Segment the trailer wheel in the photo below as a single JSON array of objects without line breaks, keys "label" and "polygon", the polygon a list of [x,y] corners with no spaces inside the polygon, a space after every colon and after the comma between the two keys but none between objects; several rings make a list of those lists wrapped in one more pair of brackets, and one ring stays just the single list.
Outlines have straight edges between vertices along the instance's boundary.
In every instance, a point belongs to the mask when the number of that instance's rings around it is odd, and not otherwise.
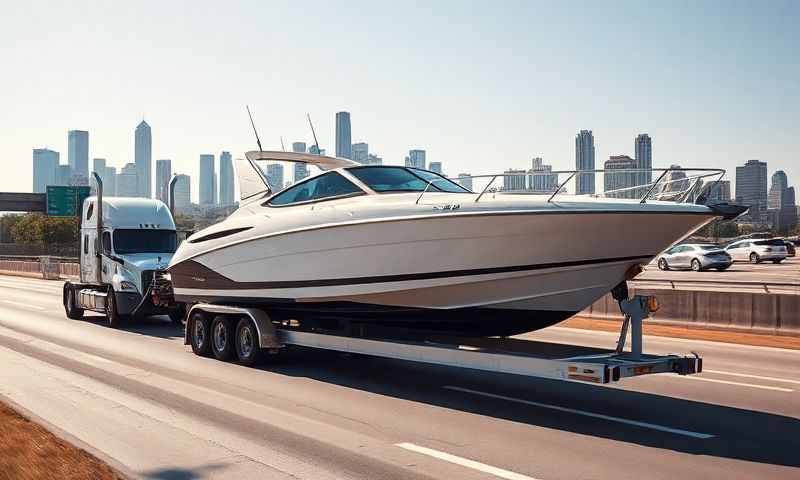
[{"label": "trailer wheel", "polygon": [[64,284],[63,299],[66,315],[68,318],[77,320],[83,318],[84,310],[78,307],[77,300],[75,297],[75,291],[69,283]]},{"label": "trailer wheel", "polygon": [[192,349],[195,354],[201,356],[209,356],[211,353],[210,321],[205,314],[201,312],[197,312],[192,315],[187,324],[187,328],[190,328],[190,337]]},{"label": "trailer wheel", "polygon": [[106,295],[105,312],[109,326],[113,328],[120,328],[128,317],[119,314],[116,303],[115,291],[110,286]]},{"label": "trailer wheel", "polygon": [[234,355],[235,331],[235,326],[232,320],[224,316],[216,316],[211,324],[211,349],[214,355],[218,360],[227,361],[231,359]]},{"label": "trailer wheel", "polygon": [[258,339],[258,332],[254,324],[250,319],[245,317],[240,319],[236,328],[235,343],[235,350],[239,363],[246,366],[255,366],[262,362],[264,357],[263,351],[260,347]]}]

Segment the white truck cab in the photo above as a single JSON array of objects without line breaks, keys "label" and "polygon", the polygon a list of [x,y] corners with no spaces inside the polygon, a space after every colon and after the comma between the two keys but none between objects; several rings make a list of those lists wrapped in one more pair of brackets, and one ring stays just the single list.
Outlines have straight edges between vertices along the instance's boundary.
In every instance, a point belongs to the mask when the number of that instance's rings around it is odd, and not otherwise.
[{"label": "white truck cab", "polygon": [[106,314],[110,324],[116,325],[133,316],[168,314],[175,322],[183,319],[183,306],[172,301],[172,292],[166,269],[177,247],[177,238],[174,220],[167,206],[159,200],[142,198],[100,197],[93,196],[87,198],[82,206],[80,248],[80,283],[66,282],[64,289],[64,305],[68,318],[81,318],[85,309]]}]

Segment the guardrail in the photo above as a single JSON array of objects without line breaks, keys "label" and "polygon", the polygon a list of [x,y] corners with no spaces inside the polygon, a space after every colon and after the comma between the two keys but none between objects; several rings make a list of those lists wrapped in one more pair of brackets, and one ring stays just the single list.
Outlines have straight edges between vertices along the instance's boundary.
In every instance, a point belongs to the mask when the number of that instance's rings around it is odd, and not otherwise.
[{"label": "guardrail", "polygon": [[0,256],[0,273],[20,274],[33,276],[40,275],[45,279],[54,279],[77,278],[80,273],[79,264],[76,259],[68,257],[59,257],[43,256],[39,257],[21,256]]}]

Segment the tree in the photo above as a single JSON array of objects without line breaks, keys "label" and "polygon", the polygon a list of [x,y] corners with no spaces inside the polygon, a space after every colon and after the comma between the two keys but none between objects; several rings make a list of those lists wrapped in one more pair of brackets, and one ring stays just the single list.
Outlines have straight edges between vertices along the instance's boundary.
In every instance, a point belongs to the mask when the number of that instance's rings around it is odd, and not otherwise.
[{"label": "tree", "polygon": [[17,221],[11,226],[10,230],[11,236],[15,243],[28,244],[60,245],[71,244],[75,245],[78,241],[78,226],[76,217],[50,217],[37,213],[30,213],[18,217]]}]

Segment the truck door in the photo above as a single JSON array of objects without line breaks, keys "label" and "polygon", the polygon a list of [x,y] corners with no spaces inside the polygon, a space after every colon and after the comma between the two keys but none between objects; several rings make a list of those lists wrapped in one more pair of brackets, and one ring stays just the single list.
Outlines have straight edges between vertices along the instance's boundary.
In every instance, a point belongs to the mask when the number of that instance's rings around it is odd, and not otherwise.
[{"label": "truck door", "polygon": [[114,272],[114,262],[108,257],[112,255],[112,240],[110,231],[104,231],[102,235],[102,243],[101,243],[103,255],[100,259],[102,263],[102,283],[111,283]]},{"label": "truck door", "polygon": [[81,244],[81,281],[85,283],[98,283],[96,272],[97,259],[95,255],[97,246],[96,243],[96,232],[85,228],[82,232]]}]

